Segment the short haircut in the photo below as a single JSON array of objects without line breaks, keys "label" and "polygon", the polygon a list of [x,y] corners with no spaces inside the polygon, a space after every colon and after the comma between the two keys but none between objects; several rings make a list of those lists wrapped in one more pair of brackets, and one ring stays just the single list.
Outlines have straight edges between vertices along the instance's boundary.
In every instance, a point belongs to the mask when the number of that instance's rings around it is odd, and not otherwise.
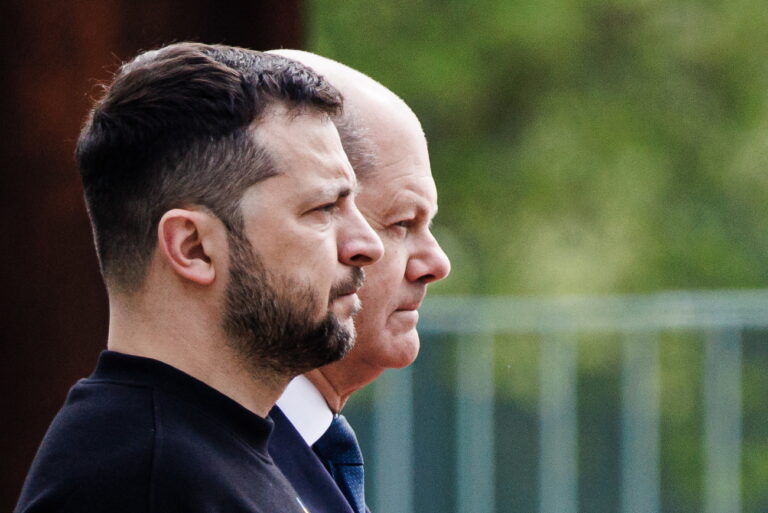
[{"label": "short haircut", "polygon": [[184,42],[143,53],[121,67],[92,110],[80,135],[76,152],[102,273],[107,285],[129,293],[140,288],[146,273],[147,265],[156,246],[157,225],[163,214],[173,208],[198,204],[216,215],[229,230],[241,231],[243,222],[239,206],[242,195],[249,186],[278,173],[269,155],[256,139],[252,129],[269,106],[278,103],[299,114],[307,110],[339,117],[343,99],[339,92],[308,67],[280,56],[234,47]]}]

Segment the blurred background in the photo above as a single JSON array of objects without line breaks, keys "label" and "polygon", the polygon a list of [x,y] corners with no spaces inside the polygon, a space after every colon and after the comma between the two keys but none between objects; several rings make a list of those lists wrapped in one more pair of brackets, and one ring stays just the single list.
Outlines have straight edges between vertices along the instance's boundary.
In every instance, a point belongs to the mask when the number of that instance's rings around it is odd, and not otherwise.
[{"label": "blurred background", "polygon": [[2,102],[2,232],[8,245],[4,267],[2,371],[3,403],[1,510],[11,510],[40,439],[73,381],[89,373],[106,338],[106,297],[99,277],[71,151],[97,84],[139,50],[190,38],[264,49],[279,47],[306,48],[359,69],[398,93],[420,117],[427,136],[441,204],[434,230],[454,263],[450,278],[433,286],[421,320],[422,352],[412,368],[390,372],[351,399],[348,416],[359,434],[366,460],[368,502],[375,513],[437,511],[469,513],[682,512],[732,513],[768,511],[768,235],[768,10],[756,0],[478,0],[358,0],[129,2],[124,0],[54,2],[8,1],[1,32],[4,70]]}]

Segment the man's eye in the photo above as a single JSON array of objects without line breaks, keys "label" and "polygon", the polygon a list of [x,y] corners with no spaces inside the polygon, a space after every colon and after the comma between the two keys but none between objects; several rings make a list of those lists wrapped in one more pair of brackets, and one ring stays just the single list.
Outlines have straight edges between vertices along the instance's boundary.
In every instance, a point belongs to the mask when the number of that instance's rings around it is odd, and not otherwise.
[{"label": "man's eye", "polygon": [[315,211],[320,212],[327,213],[331,213],[337,209],[338,207],[337,203],[333,202],[335,203],[330,203],[323,205],[320,206],[314,209]]},{"label": "man's eye", "polygon": [[413,220],[402,220],[389,225],[389,230],[398,237],[404,237],[408,232],[410,228],[413,224]]}]

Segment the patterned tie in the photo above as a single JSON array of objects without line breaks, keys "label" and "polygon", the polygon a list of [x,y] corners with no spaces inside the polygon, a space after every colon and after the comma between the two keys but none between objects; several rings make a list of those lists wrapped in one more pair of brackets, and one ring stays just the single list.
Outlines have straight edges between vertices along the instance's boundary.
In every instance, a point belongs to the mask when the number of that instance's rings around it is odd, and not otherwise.
[{"label": "patterned tie", "polygon": [[356,513],[365,513],[363,458],[354,432],[344,416],[339,414],[335,416],[329,428],[312,447],[321,458],[335,481],[355,512]]}]

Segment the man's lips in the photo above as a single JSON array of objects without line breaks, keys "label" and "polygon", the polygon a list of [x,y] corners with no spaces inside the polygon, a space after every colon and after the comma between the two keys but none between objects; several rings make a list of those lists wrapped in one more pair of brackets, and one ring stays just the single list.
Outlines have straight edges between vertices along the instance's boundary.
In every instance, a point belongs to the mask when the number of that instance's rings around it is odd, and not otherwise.
[{"label": "man's lips", "polygon": [[356,294],[363,285],[365,277],[364,272],[359,268],[354,268],[351,275],[348,279],[332,288],[330,295],[330,302],[342,297]]},{"label": "man's lips", "polygon": [[359,291],[359,288],[355,288],[343,291],[339,291],[337,294],[336,298],[338,298],[355,294]]},{"label": "man's lips", "polygon": [[409,329],[414,328],[419,318],[419,313],[418,309],[421,304],[420,300],[417,302],[413,302],[402,304],[392,313],[390,318],[400,326],[405,329]]},{"label": "man's lips", "polygon": [[362,282],[357,282],[355,283],[348,283],[345,287],[334,290],[334,297],[341,297],[350,295],[357,294],[362,286]]},{"label": "man's lips", "polygon": [[395,311],[418,311],[423,301],[424,297],[423,295],[420,297],[407,302],[402,303]]}]

